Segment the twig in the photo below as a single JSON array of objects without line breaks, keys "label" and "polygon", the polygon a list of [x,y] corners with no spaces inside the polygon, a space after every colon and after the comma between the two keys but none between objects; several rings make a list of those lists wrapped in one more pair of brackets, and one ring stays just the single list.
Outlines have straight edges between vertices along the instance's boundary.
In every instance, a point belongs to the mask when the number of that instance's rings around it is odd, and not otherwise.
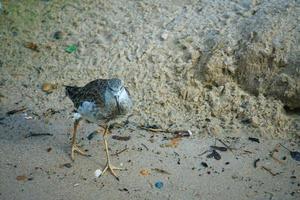
[{"label": "twig", "polygon": [[23,106],[23,107],[9,111],[5,114],[7,115],[12,115],[26,110],[27,108]]},{"label": "twig", "polygon": [[230,147],[220,139],[218,137],[217,139],[218,141],[223,144],[226,148],[230,150],[234,156],[235,156],[235,155],[231,147]]},{"label": "twig", "polygon": [[117,156],[127,150],[128,150],[128,147],[124,148],[123,150],[119,151],[115,152],[117,153],[111,154],[111,156]]},{"label": "twig", "polygon": [[206,150],[200,154],[198,155],[200,156],[204,155],[206,153],[210,151]]},{"label": "twig", "polygon": [[273,172],[272,173],[271,169],[268,168],[264,166],[261,166],[261,168],[265,170],[271,174],[272,176],[276,176],[278,174]]},{"label": "twig", "polygon": [[168,130],[166,130],[158,128],[148,128],[143,126],[139,126],[139,128],[145,130],[153,132],[161,132],[170,133],[170,131]]},{"label": "twig", "polygon": [[145,147],[148,152],[149,150],[149,149],[145,144],[141,143],[141,145]]},{"label": "twig", "polygon": [[171,175],[171,173],[165,170],[157,168],[153,168],[152,170],[154,170],[159,173]]},{"label": "twig", "polygon": [[243,150],[243,152],[248,154],[252,154],[254,152],[247,150]]},{"label": "twig", "polygon": [[113,135],[112,138],[113,139],[122,141],[126,141],[130,140],[131,136],[123,136]]},{"label": "twig", "polygon": [[31,132],[24,137],[26,138],[30,137],[43,136],[53,136],[53,134],[49,133],[33,133]]},{"label": "twig", "polygon": [[[281,146],[290,152],[292,151],[280,143],[278,144]],[[276,148],[276,147],[275,146],[275,148]],[[278,149],[277,150],[278,152]]]}]

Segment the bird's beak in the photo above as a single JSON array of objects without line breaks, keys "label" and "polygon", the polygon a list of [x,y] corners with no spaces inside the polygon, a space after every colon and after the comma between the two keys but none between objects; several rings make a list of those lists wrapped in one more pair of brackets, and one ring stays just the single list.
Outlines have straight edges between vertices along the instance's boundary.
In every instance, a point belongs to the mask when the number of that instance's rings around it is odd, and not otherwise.
[{"label": "bird's beak", "polygon": [[118,111],[120,114],[120,107],[119,100],[119,96],[117,96],[119,95],[115,96],[116,103],[117,105]]}]

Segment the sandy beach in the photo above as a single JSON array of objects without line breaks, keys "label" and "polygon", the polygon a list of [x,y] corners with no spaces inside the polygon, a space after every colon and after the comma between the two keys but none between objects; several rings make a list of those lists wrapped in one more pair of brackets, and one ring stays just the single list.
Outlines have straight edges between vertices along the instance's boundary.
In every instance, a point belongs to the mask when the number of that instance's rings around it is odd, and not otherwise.
[{"label": "sandy beach", "polygon": [[[1,0],[0,12],[0,199],[46,199],[69,200],[96,199],[239,199],[264,199],[275,200],[300,198],[300,166],[299,157],[291,156],[290,150],[300,152],[300,70],[299,19],[300,5],[298,1],[230,0],[142,1],[43,0],[13,1]],[[125,170],[118,171],[119,181],[108,173],[95,178],[95,171],[104,167],[106,161],[101,128],[92,123],[83,122],[80,126],[76,141],[90,156],[77,155],[73,163],[70,157],[71,149],[70,140],[74,121],[73,116],[74,107],[71,101],[65,94],[65,85],[83,86],[96,78],[122,78],[130,91],[134,105],[130,114],[113,122],[108,141],[112,163]],[[173,132],[189,130],[193,135],[180,137]]]}]

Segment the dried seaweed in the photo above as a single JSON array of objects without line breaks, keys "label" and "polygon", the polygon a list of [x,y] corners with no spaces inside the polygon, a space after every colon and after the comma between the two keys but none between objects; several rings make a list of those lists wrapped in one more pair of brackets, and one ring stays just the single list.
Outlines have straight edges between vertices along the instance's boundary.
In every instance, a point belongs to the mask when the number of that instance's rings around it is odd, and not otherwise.
[{"label": "dried seaweed", "polygon": [[261,159],[256,159],[253,164],[255,169],[256,167],[257,169],[257,164],[260,160]]},{"label": "dried seaweed", "polygon": [[252,137],[248,137],[248,141],[249,139],[250,141],[260,143],[259,139],[257,138]]},{"label": "dried seaweed", "polygon": [[9,115],[7,116],[11,115],[21,112],[25,111],[27,108],[25,107],[20,107],[22,108],[18,108],[7,112],[6,115]]},{"label": "dried seaweed", "polygon": [[208,156],[207,154],[207,158],[212,158],[212,157],[216,159],[216,160],[220,160],[221,159],[221,155],[215,150],[213,150],[212,153],[211,152]]},{"label": "dried seaweed", "polygon": [[24,48],[25,47],[34,51],[39,52],[38,45],[32,42],[28,42],[24,44]]},{"label": "dried seaweed", "polygon": [[53,134],[49,133],[35,133],[31,132],[24,137],[26,138],[32,137],[43,136],[53,136]]},{"label": "dried seaweed", "polygon": [[126,141],[130,140],[131,136],[123,136],[113,135],[112,138],[113,139],[122,141]]},{"label": "dried seaweed", "polygon": [[152,168],[154,169],[150,169],[153,170],[159,173],[171,175],[172,174],[167,171],[162,169],[156,168]]},{"label": "dried seaweed", "polygon": [[227,148],[225,147],[216,146],[213,145],[209,147],[215,150],[222,151],[224,152],[227,151]]}]

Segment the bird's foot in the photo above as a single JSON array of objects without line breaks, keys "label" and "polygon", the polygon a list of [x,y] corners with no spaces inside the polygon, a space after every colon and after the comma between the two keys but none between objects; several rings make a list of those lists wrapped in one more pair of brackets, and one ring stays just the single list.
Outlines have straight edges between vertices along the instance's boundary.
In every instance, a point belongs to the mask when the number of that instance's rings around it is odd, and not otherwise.
[{"label": "bird's foot", "polygon": [[110,162],[107,162],[107,163],[102,173],[103,174],[107,171],[109,171],[119,182],[119,179],[115,172],[113,171],[116,170],[124,170],[122,168],[116,167],[110,164]]},{"label": "bird's foot", "polygon": [[74,153],[76,152],[84,156],[89,156],[84,152],[85,151],[81,149],[76,145],[78,144],[73,144],[72,146],[71,157],[71,158],[74,162],[75,157]]}]

